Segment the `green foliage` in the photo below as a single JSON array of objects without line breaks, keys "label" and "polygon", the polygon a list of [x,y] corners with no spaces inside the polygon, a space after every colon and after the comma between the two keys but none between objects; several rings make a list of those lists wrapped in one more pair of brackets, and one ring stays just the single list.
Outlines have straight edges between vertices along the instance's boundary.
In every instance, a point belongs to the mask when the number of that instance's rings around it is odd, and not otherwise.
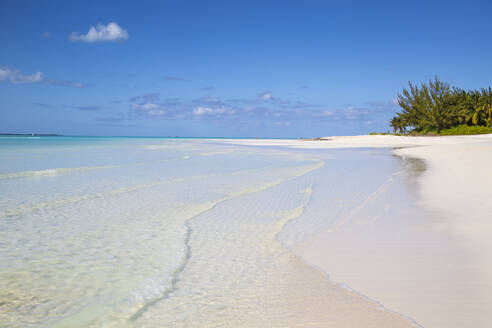
[{"label": "green foliage", "polygon": [[399,133],[395,133],[383,132],[370,132],[369,135],[390,135],[397,136],[401,136],[404,134]]},{"label": "green foliage", "polygon": [[484,104],[476,107],[472,117],[472,123],[475,125],[483,125],[489,127],[491,126],[492,120],[492,105],[488,104]]},{"label": "green foliage", "polygon": [[462,125],[448,129],[441,130],[440,135],[466,135],[483,134],[487,134],[492,133],[492,127],[480,126],[475,126]]},{"label": "green foliage", "polygon": [[441,134],[441,131],[450,129],[461,125],[491,127],[492,125],[492,88],[466,91],[458,88],[451,88],[448,83],[442,82],[436,77],[428,83],[423,83],[419,86],[413,84],[409,82],[409,89],[403,89],[401,94],[398,94],[398,102],[402,110],[390,121],[390,125],[393,129],[394,133],[406,133],[410,130],[412,135],[433,134]]},{"label": "green foliage", "polygon": [[382,132],[384,133],[376,132],[372,132],[368,135],[381,135],[404,136],[439,136],[462,135],[467,135],[488,134],[492,134],[492,127],[482,126],[477,126],[461,125],[448,129],[444,129],[439,132],[436,130],[423,130],[419,132],[413,130],[405,134],[397,133],[392,133]]}]

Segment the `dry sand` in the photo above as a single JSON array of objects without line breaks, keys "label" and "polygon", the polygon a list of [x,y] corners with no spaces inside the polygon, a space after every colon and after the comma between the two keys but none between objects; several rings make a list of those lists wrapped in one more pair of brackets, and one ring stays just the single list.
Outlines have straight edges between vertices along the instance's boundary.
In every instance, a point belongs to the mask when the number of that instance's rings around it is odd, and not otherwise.
[{"label": "dry sand", "polygon": [[417,198],[413,209],[412,204],[394,204],[388,215],[364,229],[342,229],[335,234],[331,228],[321,232],[296,250],[303,260],[327,273],[332,281],[346,284],[356,292],[382,303],[386,308],[414,319],[417,325],[425,327],[491,327],[492,323],[492,204],[490,197],[492,182],[492,135],[475,136],[421,137],[375,136],[330,137],[317,141],[283,140],[229,140],[224,142],[244,145],[297,147],[304,148],[339,148],[384,147],[395,148],[395,154],[404,158],[420,158],[426,163],[426,171],[416,178]]}]

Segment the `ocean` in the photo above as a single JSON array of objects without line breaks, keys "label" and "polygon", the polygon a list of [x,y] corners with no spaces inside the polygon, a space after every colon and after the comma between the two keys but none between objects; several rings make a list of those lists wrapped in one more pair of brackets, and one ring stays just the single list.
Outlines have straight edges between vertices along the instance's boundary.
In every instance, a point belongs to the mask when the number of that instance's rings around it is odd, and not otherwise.
[{"label": "ocean", "polygon": [[413,324],[409,318],[385,309],[382,305],[329,280],[329,273],[306,263],[299,250],[322,231],[368,226],[391,211],[383,203],[397,188],[401,199],[410,199],[412,185],[406,182],[409,175],[418,171],[386,149],[297,149],[232,145],[218,139],[57,137],[0,137],[0,327],[340,327],[360,319],[369,318],[366,328],[388,323],[393,327],[407,327]]}]

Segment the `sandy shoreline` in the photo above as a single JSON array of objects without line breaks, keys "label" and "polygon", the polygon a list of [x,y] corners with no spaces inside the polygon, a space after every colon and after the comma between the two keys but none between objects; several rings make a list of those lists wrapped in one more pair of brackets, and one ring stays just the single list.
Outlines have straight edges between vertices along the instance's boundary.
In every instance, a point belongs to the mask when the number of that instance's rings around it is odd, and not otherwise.
[{"label": "sandy shoreline", "polygon": [[[334,236],[331,231],[322,231],[296,251],[308,263],[321,269],[328,274],[333,281],[346,284],[363,295],[382,303],[387,309],[416,320],[419,325],[426,327],[489,327],[492,320],[492,315],[489,310],[492,306],[492,221],[492,205],[489,194],[492,177],[492,135],[476,136],[424,137],[373,136],[331,137],[318,141],[274,140],[227,140],[222,142],[240,145],[289,147],[317,149],[382,147],[393,148],[395,154],[405,160],[416,158],[422,159],[426,165],[425,173],[413,179],[416,184],[416,204],[423,209],[413,213],[413,208],[407,204],[394,205],[392,209],[374,225],[366,229],[348,229]],[[395,216],[399,220],[395,225]]]}]

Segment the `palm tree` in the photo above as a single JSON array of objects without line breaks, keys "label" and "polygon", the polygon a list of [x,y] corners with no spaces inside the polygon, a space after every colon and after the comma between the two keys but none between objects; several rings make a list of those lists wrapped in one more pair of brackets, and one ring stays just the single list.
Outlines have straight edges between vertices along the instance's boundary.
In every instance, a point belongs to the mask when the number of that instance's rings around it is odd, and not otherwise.
[{"label": "palm tree", "polygon": [[488,104],[483,104],[485,105],[478,106],[475,108],[475,112],[473,115],[472,119],[472,123],[475,125],[483,125],[479,123],[483,122],[485,126],[489,126],[490,127],[492,123],[492,105]]},{"label": "palm tree", "polygon": [[404,120],[401,116],[396,116],[392,118],[390,122],[391,127],[393,127],[393,133],[402,133],[406,132],[406,124]]}]

